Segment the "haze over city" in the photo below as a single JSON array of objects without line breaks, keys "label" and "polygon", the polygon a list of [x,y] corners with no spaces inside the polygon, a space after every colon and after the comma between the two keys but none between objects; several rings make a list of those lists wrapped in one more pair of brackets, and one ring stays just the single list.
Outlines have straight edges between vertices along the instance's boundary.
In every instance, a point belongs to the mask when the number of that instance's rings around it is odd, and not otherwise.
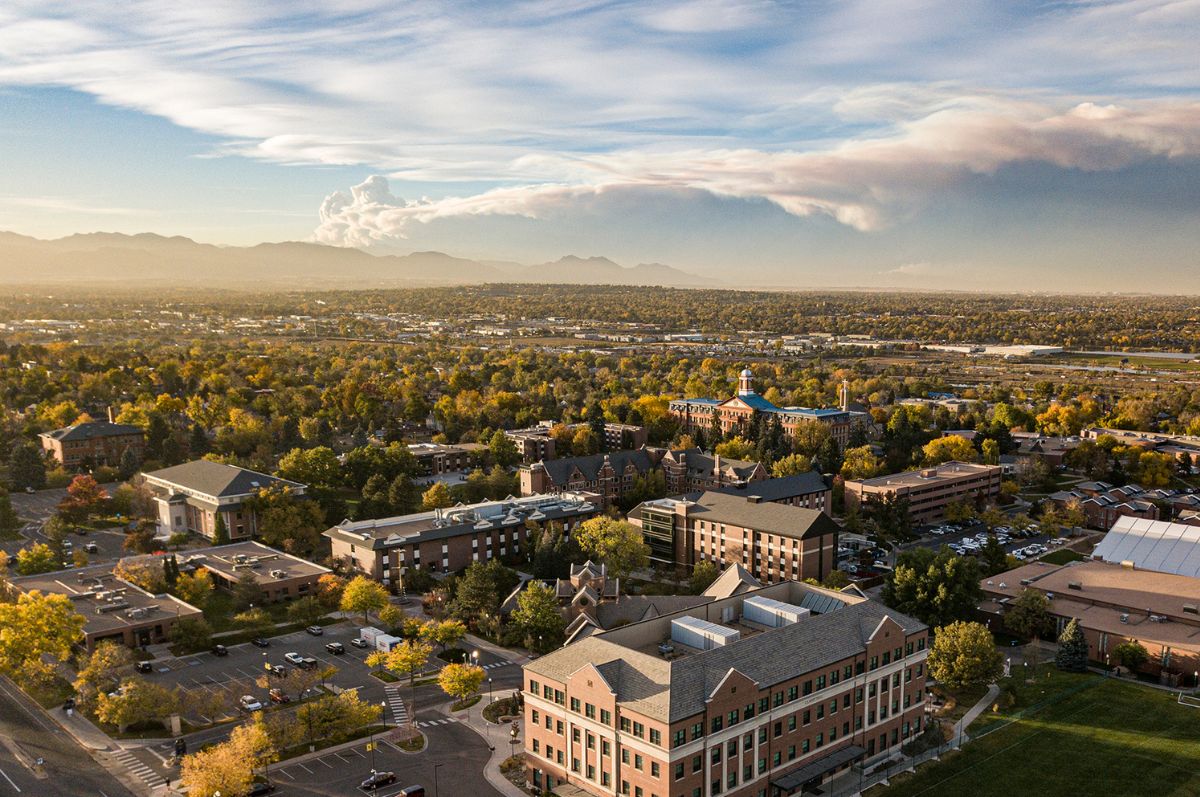
[{"label": "haze over city", "polygon": [[710,284],[800,288],[833,286],[1013,290],[1194,292],[1200,290],[1200,79],[1196,54],[1200,14],[1192,2],[1002,3],[920,1],[805,3],[705,0],[664,3],[527,2],[510,4],[260,3],[7,4],[0,12],[0,229],[46,239],[93,231],[179,235],[222,246],[298,240],[396,255],[429,250],[499,266],[501,275],[568,255],[605,256],[623,265],[664,263]]}]

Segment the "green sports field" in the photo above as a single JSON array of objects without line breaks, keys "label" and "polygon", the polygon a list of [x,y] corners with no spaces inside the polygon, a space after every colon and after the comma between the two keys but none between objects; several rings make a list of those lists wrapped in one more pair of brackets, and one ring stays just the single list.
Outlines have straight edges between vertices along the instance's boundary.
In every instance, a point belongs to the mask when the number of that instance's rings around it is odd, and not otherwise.
[{"label": "green sports field", "polygon": [[[971,728],[976,734],[994,728],[967,744],[963,750],[921,768],[915,775],[894,779],[891,786],[872,789],[868,797],[1024,797],[1078,797],[1082,795],[1173,797],[1197,797],[1200,793],[1200,707],[1179,706],[1175,695],[1093,675],[1074,676],[1051,672],[1032,687],[1022,685],[1020,701],[1009,717],[985,715]],[[1003,721],[1023,712],[1023,716],[1008,725]]]}]

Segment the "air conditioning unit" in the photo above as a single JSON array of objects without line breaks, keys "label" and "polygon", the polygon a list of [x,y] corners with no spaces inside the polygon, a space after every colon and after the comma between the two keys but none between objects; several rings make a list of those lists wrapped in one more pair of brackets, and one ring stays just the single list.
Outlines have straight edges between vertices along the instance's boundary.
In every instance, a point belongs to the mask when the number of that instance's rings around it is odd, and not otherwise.
[{"label": "air conditioning unit", "polygon": [[281,569],[274,569],[270,571],[270,576],[277,579],[281,579],[285,577],[285,571]]}]

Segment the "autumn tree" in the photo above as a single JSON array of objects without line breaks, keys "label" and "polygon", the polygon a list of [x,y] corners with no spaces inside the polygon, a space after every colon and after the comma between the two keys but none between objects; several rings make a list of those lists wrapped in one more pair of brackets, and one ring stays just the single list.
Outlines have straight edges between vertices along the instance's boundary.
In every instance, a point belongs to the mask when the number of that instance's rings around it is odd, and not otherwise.
[{"label": "autumn tree", "polygon": [[256,495],[246,501],[246,506],[256,514],[259,539],[265,543],[298,555],[309,555],[316,547],[322,531],[326,528],[324,514],[319,504],[314,501],[293,494],[290,487],[277,485],[261,489]]},{"label": "autumn tree", "polygon": [[844,452],[842,467],[840,473],[846,480],[858,480],[872,478],[880,474],[883,469],[883,461],[872,452],[870,446],[862,446],[849,448]]},{"label": "autumn tree", "polygon": [[237,797],[248,794],[254,779],[255,768],[270,762],[272,746],[269,735],[263,725],[258,721],[236,727],[226,742],[213,745],[186,756],[181,761],[180,784],[189,797],[212,797],[215,793]]},{"label": "autumn tree", "polygon": [[428,658],[433,652],[432,645],[418,640],[409,639],[402,644],[394,646],[391,650],[386,653],[383,664],[386,669],[398,675],[408,676],[410,680],[410,686],[415,686],[415,675],[425,668]]},{"label": "autumn tree", "polygon": [[326,615],[326,610],[324,606],[316,596],[306,596],[295,600],[288,606],[287,613],[289,619],[302,625],[309,626],[314,624]]},{"label": "autumn tree", "polygon": [[339,605],[340,610],[346,612],[362,612],[364,626],[369,621],[369,612],[378,611],[389,603],[387,590],[379,583],[361,575],[355,577],[345,585]]},{"label": "autumn tree", "polygon": [[583,554],[605,564],[611,577],[622,579],[626,578],[634,571],[648,567],[650,549],[645,543],[640,530],[628,522],[606,517],[598,517],[582,522],[572,536]]},{"label": "autumn tree", "polygon": [[212,628],[201,616],[179,618],[173,625],[169,634],[171,641],[187,652],[195,652],[208,648],[212,640]]},{"label": "autumn tree", "polygon": [[689,579],[689,588],[692,594],[699,595],[713,583],[720,576],[720,570],[714,562],[706,560],[696,564]]},{"label": "autumn tree", "polygon": [[430,620],[423,625],[420,632],[421,638],[439,645],[443,652],[455,646],[466,636],[467,628],[461,621],[454,619],[441,620],[443,621]]},{"label": "autumn tree", "polygon": [[61,558],[56,557],[52,549],[44,543],[36,543],[19,550],[16,556],[16,569],[18,574],[24,576],[56,571],[62,568]]},{"label": "autumn tree", "polygon": [[807,472],[811,469],[811,458],[800,454],[791,454],[775,461],[771,468],[771,474],[773,478],[781,478]]},{"label": "autumn tree", "polygon": [[923,448],[923,463],[928,466],[933,466],[951,461],[972,462],[977,459],[977,453],[971,442],[961,436],[952,434],[937,438],[927,443]]},{"label": "autumn tree", "polygon": [[936,629],[933,644],[928,655],[928,668],[931,675],[952,690],[987,684],[999,678],[1003,671],[1004,656],[996,647],[988,629],[982,623],[958,621]]},{"label": "autumn tree", "polygon": [[456,699],[457,703],[461,705],[466,703],[471,697],[477,693],[485,677],[485,671],[480,667],[468,664],[448,664],[439,672],[438,683],[442,690],[449,696]]},{"label": "autumn tree", "polygon": [[44,594],[36,589],[20,595],[14,603],[0,603],[0,671],[19,681],[42,676],[53,669],[53,662],[67,661],[74,645],[83,639],[84,617],[75,611],[74,605],[66,596],[58,594]]},{"label": "autumn tree", "polygon": [[232,617],[234,623],[255,637],[266,637],[274,630],[275,623],[269,613],[260,606],[237,613]]},{"label": "autumn tree", "polygon": [[117,726],[118,732],[123,733],[130,727],[156,721],[165,725],[169,716],[178,710],[178,700],[177,695],[158,683],[146,679],[130,677],[124,680],[117,691],[111,694],[101,691],[96,698],[96,716],[102,722]]},{"label": "autumn tree", "polygon": [[200,609],[204,609],[212,595],[215,589],[212,577],[206,569],[199,569],[192,573],[180,573],[176,580],[174,587],[174,594],[182,600]]},{"label": "autumn tree", "polygon": [[426,511],[443,508],[447,508],[453,505],[453,499],[448,488],[444,483],[439,481],[430,486],[422,495],[422,508]]},{"label": "autumn tree", "polygon": [[717,445],[714,450],[715,454],[723,458],[735,460],[747,460],[753,457],[755,447],[753,443],[739,435]]},{"label": "autumn tree", "polygon": [[78,671],[74,686],[80,705],[94,706],[99,694],[111,691],[117,687],[120,681],[121,673],[133,665],[133,653],[127,646],[108,640],[98,642]]},{"label": "autumn tree", "polygon": [[1131,672],[1136,672],[1149,661],[1149,654],[1145,647],[1135,641],[1126,641],[1113,648],[1112,655],[1121,665]]},{"label": "autumn tree", "polygon": [[67,489],[67,495],[59,502],[58,511],[64,518],[77,523],[82,522],[92,515],[102,510],[109,500],[109,494],[96,481],[91,475],[81,474],[74,477]]}]

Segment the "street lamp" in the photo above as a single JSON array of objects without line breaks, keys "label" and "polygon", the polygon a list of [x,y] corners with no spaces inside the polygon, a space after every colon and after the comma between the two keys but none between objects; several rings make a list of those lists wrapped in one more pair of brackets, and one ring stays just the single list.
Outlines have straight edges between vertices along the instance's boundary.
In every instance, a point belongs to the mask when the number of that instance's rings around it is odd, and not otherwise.
[{"label": "street lamp", "polygon": [[492,683],[493,679],[489,676],[487,680],[489,687],[489,704],[494,702],[492,687]]},{"label": "street lamp", "polygon": [[433,765],[434,775],[434,790],[435,794],[434,797],[439,797],[438,771],[443,764],[441,763],[436,763]]}]

